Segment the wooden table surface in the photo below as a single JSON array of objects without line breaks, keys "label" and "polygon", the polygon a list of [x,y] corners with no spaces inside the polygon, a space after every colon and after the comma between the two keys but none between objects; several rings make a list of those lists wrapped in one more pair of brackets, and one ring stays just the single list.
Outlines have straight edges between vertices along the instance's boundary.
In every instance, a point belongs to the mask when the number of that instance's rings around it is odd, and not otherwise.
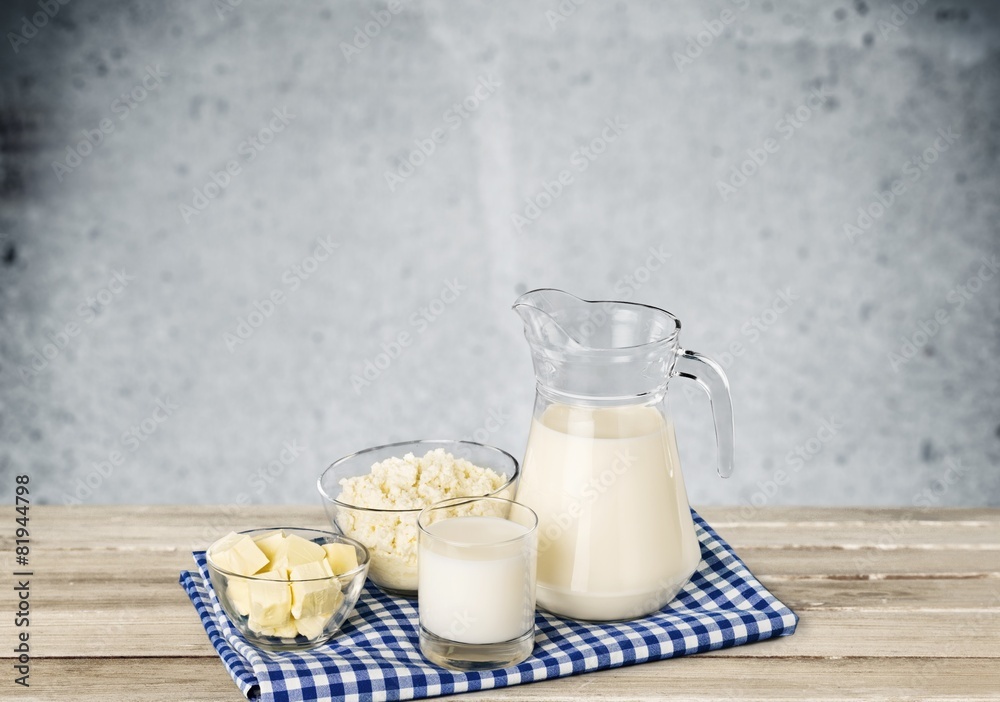
[{"label": "wooden table surface", "polygon": [[[796,635],[706,654],[467,695],[471,698],[520,700],[633,699],[737,700],[811,699],[902,700],[907,699],[1000,700],[1000,509],[918,509],[704,508],[699,511],[736,550],[765,585],[801,617]],[[243,699],[211,647],[191,604],[177,582],[179,571],[192,566],[190,554],[228,531],[277,524],[325,527],[321,507],[65,507],[31,506],[30,689],[14,685],[12,668],[16,633],[11,616],[16,607],[13,529],[4,529],[0,541],[6,582],[1,590],[2,632],[0,699],[65,700],[233,700]]]}]

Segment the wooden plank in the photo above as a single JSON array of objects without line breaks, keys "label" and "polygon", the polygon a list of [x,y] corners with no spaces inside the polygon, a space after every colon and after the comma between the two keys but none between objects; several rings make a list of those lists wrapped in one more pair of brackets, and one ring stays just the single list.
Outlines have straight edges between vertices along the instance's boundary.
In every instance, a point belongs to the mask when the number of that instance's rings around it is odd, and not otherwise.
[{"label": "wooden plank", "polygon": [[[848,613],[837,611],[813,611],[802,614],[796,635],[722,651],[719,655],[739,657],[830,656],[855,655],[877,657],[921,656],[928,657],[975,657],[1000,658],[1000,608],[984,611],[855,611]],[[33,653],[47,657],[183,656],[209,656],[214,655],[194,610],[179,589],[174,602],[152,607],[136,608],[130,606],[89,608],[71,604],[37,607],[31,621]],[[4,651],[0,658],[12,656]]]},{"label": "wooden plank", "polygon": [[789,550],[741,548],[736,551],[752,572],[766,574],[771,577],[786,576],[793,578],[832,577],[851,579],[935,577],[970,578],[996,577],[1000,572],[1000,551],[946,550],[930,552],[922,549],[902,548],[893,550],[867,549],[845,550],[818,547]]},{"label": "wooden plank", "polygon": [[[781,548],[838,547],[850,550],[867,547],[890,549],[911,547],[932,550],[999,550],[1000,542],[1000,510],[937,510],[930,512],[907,510],[866,510],[820,509],[804,512],[799,508],[769,508],[754,514],[755,520],[738,520],[739,508],[707,508],[705,517],[734,548]],[[168,550],[176,548],[187,550],[201,549],[230,530],[239,530],[275,524],[283,524],[325,529],[330,528],[321,506],[258,506],[253,508],[215,507],[63,507],[33,506],[31,529],[35,550],[80,549],[128,550],[133,549]],[[0,552],[9,553],[13,534],[0,534]],[[809,521],[805,518],[815,511],[815,518]]]},{"label": "wooden plank", "polygon": [[[34,550],[120,549],[176,549],[187,551],[205,548],[213,541],[229,532],[276,524],[329,530],[330,525],[321,506],[309,507],[263,506],[246,507],[224,506],[215,507],[195,506],[74,506],[68,507],[32,506],[29,525]],[[8,551],[14,535],[6,531],[0,537],[0,549]]]},{"label": "wooden plank", "polygon": [[[796,609],[879,610],[974,610],[986,607],[995,608],[1000,600],[1000,577],[988,577],[933,578],[898,575],[888,578],[862,578],[856,573],[833,577],[813,575],[782,575],[780,565],[803,566],[800,560],[782,564],[783,553],[766,552],[745,554],[752,571],[769,573],[762,580],[777,597]],[[169,604],[188,607],[177,579],[180,570],[193,567],[189,554],[180,552],[166,553],[104,553],[65,552],[36,554],[33,600],[37,608],[78,607],[129,609]],[[8,588],[0,590],[0,608],[13,607],[15,592]],[[824,561],[827,570],[834,570]]]},{"label": "wooden plank", "polygon": [[[506,700],[512,702],[539,702],[551,700],[755,700],[857,700],[871,702],[889,700],[957,700],[980,702],[1000,700],[1000,669],[993,660],[975,659],[928,660],[904,658],[880,659],[857,657],[833,660],[815,659],[726,659],[708,656],[694,656],[446,698],[476,700]],[[243,698],[218,660],[205,658],[89,659],[37,659],[33,666],[30,699],[42,702],[72,700],[79,702],[161,702],[166,699],[195,702],[237,702]]]},{"label": "wooden plank", "polygon": [[[843,642],[850,641],[850,653],[859,653],[859,645],[866,655],[889,655],[885,644],[904,636],[915,639],[890,655],[931,655],[942,646],[951,647],[941,655],[975,656],[991,640],[995,652],[1000,652],[999,625],[973,636],[986,623],[1000,624],[1000,580],[941,580],[827,581],[806,580],[770,584],[775,594],[794,607],[803,619],[798,634],[781,642],[782,649],[742,647],[733,650],[732,655],[841,655]],[[212,655],[201,625],[183,590],[176,584],[124,582],[120,584],[104,582],[41,587],[37,592],[32,630],[45,655]],[[134,634],[156,629],[158,636],[136,640]],[[939,632],[932,645],[924,643],[926,631]]]},{"label": "wooden plank", "polygon": [[867,580],[811,579],[787,579],[765,576],[760,580],[777,598],[800,614],[812,611],[954,611],[1000,610],[1000,578],[960,579],[889,579]]},{"label": "wooden plank", "polygon": [[[886,522],[881,524],[847,525],[833,527],[823,524],[785,526],[749,524],[712,526],[734,548],[765,548],[788,549],[826,547],[854,550],[865,548],[888,550],[903,548],[915,548],[927,550],[1000,550],[1000,525],[978,523],[970,525],[959,522]],[[34,549],[55,550],[166,550],[177,548],[188,550],[204,550],[213,539],[229,532],[189,522],[176,525],[121,525],[122,532],[108,525],[64,532],[50,525],[35,525],[33,536]],[[318,521],[296,519],[297,526],[329,530],[329,525]],[[13,544],[13,535],[1,535],[0,550],[10,551]],[[261,522],[233,522],[236,531],[266,524]]]},{"label": "wooden plank", "polygon": [[[752,572],[758,575],[765,574],[772,582],[784,579],[836,578],[843,579],[934,578],[1000,578],[1000,550],[944,550],[930,552],[924,549],[904,548],[890,550],[874,549],[846,550],[824,547],[783,550],[742,547],[736,551]],[[50,578],[55,582],[118,582],[155,580],[164,582],[176,580],[180,570],[194,567],[190,552],[183,548],[156,550],[135,549],[117,550],[44,550],[35,548],[32,553],[31,566],[40,578]],[[15,569],[12,557],[8,551],[0,555],[0,570],[8,572]]]},{"label": "wooden plank", "polygon": [[818,611],[802,613],[794,636],[774,639],[752,645],[723,650],[709,655],[748,657],[837,657],[842,656],[956,658],[971,657],[1000,658],[1000,609],[983,612],[854,612],[850,613]]},{"label": "wooden plank", "polygon": [[[738,553],[753,573],[766,575],[773,580],[823,577],[847,579],[911,578],[935,577],[966,578],[1000,578],[1000,551],[949,550],[932,552],[920,549],[902,548],[893,550],[863,549],[847,551],[825,547],[792,550],[741,548]],[[175,547],[161,550],[130,549],[124,550],[55,550],[37,548],[32,551],[31,564],[39,579],[51,579],[52,583],[148,582],[153,581],[174,582],[181,570],[193,568],[193,561],[187,548]],[[0,555],[0,568],[6,572],[15,568],[9,551]],[[0,589],[0,602],[5,594]]]},{"label": "wooden plank", "polygon": [[106,659],[71,658],[35,658],[32,663],[30,688],[21,693],[24,698],[39,702],[161,702],[246,702],[244,697],[227,672],[220,659],[171,657],[167,658],[128,658]]},{"label": "wooden plank", "polygon": [[837,548],[850,551],[865,548],[888,550],[903,548],[913,548],[931,551],[948,550],[1000,550],[1000,525],[981,523],[971,525],[960,522],[900,522],[857,524],[845,524],[832,527],[822,523],[781,526],[766,524],[713,525],[719,535],[736,549],[753,548],[795,549],[821,547]]},{"label": "wooden plank", "polygon": [[729,526],[747,524],[783,526],[796,526],[802,524],[825,525],[838,527],[848,525],[880,524],[893,521],[912,521],[920,523],[959,522],[970,525],[1000,525],[1000,509],[987,507],[960,508],[880,507],[831,507],[771,506],[759,508],[744,506],[695,506],[696,511],[714,526],[718,524]]},{"label": "wooden plank", "polygon": [[[1000,578],[934,579],[925,578],[860,580],[856,579],[801,578],[791,579],[781,576],[763,576],[760,581],[780,600],[798,612],[819,610],[830,611],[937,611],[954,610],[975,611],[1000,608]],[[32,594],[32,603],[39,608],[71,604],[82,608],[91,609],[128,607],[138,609],[168,605],[186,608],[188,601],[179,587],[167,582],[157,573],[138,573],[135,579],[115,580],[113,588],[105,587],[107,580],[95,577],[85,580],[77,574],[65,573],[45,573],[41,581],[45,586]],[[0,602],[13,602],[9,593],[1,593]]]},{"label": "wooden plank", "polygon": [[[695,656],[582,675],[574,678],[541,682],[509,689],[512,699],[524,702],[585,699],[644,700],[814,700],[991,700],[1000,699],[1000,676],[989,661],[975,660],[930,662],[920,659],[902,659],[892,660],[857,658],[834,660],[794,660],[726,661],[727,665],[717,667],[713,664],[720,659],[707,656]],[[503,690],[466,695],[462,699],[503,699]]]}]

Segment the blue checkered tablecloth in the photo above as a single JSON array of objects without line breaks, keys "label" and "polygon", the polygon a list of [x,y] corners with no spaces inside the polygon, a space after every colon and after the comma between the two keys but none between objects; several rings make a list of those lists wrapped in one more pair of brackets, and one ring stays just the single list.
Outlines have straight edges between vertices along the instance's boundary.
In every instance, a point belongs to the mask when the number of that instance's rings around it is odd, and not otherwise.
[{"label": "blue checkered tablecloth", "polygon": [[762,586],[730,548],[695,512],[695,524],[703,556],[696,574],[672,602],[659,612],[634,621],[597,624],[566,620],[538,611],[536,618],[536,645],[532,656],[518,666],[494,671],[457,673],[431,665],[420,655],[416,603],[385,595],[368,581],[354,612],[336,638],[313,651],[272,653],[253,648],[233,627],[218,603],[208,576],[204,552],[193,554],[199,570],[182,572],[179,580],[196,608],[210,640],[235,682],[247,698],[281,702],[332,699],[359,700],[404,700],[501,687],[719,649],[794,633],[798,617]]}]

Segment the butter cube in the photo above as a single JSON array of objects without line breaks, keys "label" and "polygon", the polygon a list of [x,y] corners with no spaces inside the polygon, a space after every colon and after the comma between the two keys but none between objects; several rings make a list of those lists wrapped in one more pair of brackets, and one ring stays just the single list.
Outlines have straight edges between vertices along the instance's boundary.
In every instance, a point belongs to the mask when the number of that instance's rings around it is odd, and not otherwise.
[{"label": "butter cube", "polygon": [[254,539],[256,544],[272,563],[284,552],[285,546],[285,537],[284,532],[280,531],[274,531]]},{"label": "butter cube", "polygon": [[256,625],[255,630],[261,627],[276,628],[286,625],[289,620],[291,605],[291,593],[288,581],[282,574],[274,572],[266,572],[257,575],[255,579],[248,582],[250,599],[249,617],[251,622]]},{"label": "butter cube", "polygon": [[210,547],[209,554],[212,560],[216,565],[224,570],[242,575],[253,575],[269,564],[269,559],[249,536],[231,532]]},{"label": "butter cube", "polygon": [[289,569],[305,564],[325,559],[326,553],[322,546],[316,543],[293,534],[285,537],[285,551],[283,555],[287,558]]},{"label": "butter cube", "polygon": [[[333,577],[333,572],[326,559],[294,566],[290,571],[292,596],[291,615],[298,620],[319,616],[330,616],[335,612],[343,597],[340,591],[339,581]],[[307,582],[294,582],[301,579]]]},{"label": "butter cube", "polygon": [[286,624],[279,627],[267,627],[253,628],[257,633],[269,636],[284,638],[294,638],[298,635],[298,631],[294,622],[290,621]]},{"label": "butter cube", "polygon": [[288,565],[287,556],[281,555],[270,562],[268,566],[260,572],[272,572],[280,574],[283,578],[288,579],[288,573],[289,569]]},{"label": "butter cube", "polygon": [[357,553],[354,547],[349,544],[337,543],[323,544],[326,555],[328,561],[334,574],[341,575],[358,567]]},{"label": "butter cube", "polygon": [[299,634],[310,639],[314,639],[320,636],[327,624],[330,620],[332,616],[316,616],[295,620],[295,626]]},{"label": "butter cube", "polygon": [[250,606],[249,583],[245,580],[233,578],[228,578],[226,585],[227,594],[230,602],[240,615],[247,616],[250,612]]}]

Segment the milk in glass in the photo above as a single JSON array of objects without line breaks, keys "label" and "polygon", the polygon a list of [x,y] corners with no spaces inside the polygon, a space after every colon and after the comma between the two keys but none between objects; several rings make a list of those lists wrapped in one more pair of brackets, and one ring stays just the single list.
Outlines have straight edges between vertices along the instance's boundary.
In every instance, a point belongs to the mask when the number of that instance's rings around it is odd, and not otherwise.
[{"label": "milk in glass", "polygon": [[530,531],[525,526],[503,518],[488,516],[468,516],[441,520],[426,527],[426,532],[435,538],[421,540],[419,556],[419,613],[421,625],[430,633],[449,641],[468,644],[492,644],[514,640],[532,630],[534,623],[533,569],[534,565],[533,542],[522,538]]}]

